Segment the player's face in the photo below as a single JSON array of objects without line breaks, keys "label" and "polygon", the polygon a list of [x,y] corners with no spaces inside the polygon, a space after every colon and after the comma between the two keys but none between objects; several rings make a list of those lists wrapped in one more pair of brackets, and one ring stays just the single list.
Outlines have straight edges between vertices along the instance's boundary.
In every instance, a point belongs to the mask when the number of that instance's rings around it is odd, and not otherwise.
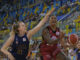
[{"label": "player's face", "polygon": [[51,16],[50,21],[49,22],[51,26],[56,26],[57,22],[56,17],[55,16]]},{"label": "player's face", "polygon": [[26,31],[26,27],[24,23],[22,21],[21,23],[20,21],[18,30],[20,31],[24,31],[25,32]]}]

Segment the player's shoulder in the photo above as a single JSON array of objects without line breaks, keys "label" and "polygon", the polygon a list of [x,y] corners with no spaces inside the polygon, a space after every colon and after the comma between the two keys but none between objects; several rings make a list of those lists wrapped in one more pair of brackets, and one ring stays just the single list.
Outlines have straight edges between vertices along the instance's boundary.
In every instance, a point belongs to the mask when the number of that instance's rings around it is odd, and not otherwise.
[{"label": "player's shoulder", "polygon": [[47,27],[45,27],[42,29],[42,33],[44,33],[48,31]]},{"label": "player's shoulder", "polygon": [[47,26],[43,28],[43,30],[47,30],[51,27],[49,26]]}]

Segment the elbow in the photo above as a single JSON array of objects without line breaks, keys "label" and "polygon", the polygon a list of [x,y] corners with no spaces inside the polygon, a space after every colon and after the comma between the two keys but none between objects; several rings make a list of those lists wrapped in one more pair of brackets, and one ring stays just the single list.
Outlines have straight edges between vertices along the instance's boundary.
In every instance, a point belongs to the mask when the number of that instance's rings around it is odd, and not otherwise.
[{"label": "elbow", "polygon": [[1,48],[1,53],[3,50],[3,48]]},{"label": "elbow", "polygon": [[1,52],[4,52],[5,49],[3,48],[1,48]]}]

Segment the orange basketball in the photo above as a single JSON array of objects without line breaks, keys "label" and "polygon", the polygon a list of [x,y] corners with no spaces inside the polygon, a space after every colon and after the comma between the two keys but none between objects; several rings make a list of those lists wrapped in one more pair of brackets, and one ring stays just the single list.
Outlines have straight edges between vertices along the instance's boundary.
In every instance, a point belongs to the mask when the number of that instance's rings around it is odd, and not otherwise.
[{"label": "orange basketball", "polygon": [[69,43],[74,45],[75,44],[78,42],[78,35],[74,34],[71,34],[68,38]]}]

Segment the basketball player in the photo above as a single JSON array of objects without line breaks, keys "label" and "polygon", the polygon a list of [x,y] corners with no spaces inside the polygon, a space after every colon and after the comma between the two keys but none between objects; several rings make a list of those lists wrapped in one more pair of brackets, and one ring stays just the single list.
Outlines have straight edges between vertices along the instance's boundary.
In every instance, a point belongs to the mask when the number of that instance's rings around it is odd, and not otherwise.
[{"label": "basketball player", "polygon": [[57,26],[57,20],[55,16],[51,16],[49,22],[50,25],[43,29],[42,34],[43,41],[40,45],[40,50],[42,57],[43,55],[43,60],[69,60],[67,56],[66,58],[66,56],[63,52],[63,50],[62,52],[59,46],[58,48],[59,43],[61,43],[61,45],[64,45],[64,41],[63,43],[64,37],[64,33],[60,31],[60,30]]},{"label": "basketball player", "polygon": [[[26,27],[24,23],[23,22],[19,22],[13,25],[13,26],[12,30],[11,35],[7,41],[3,46],[1,49],[2,52],[6,55],[7,55],[10,60],[26,60],[27,54],[28,54],[29,44],[29,40],[31,39],[32,35],[34,35],[37,31],[41,30],[40,29],[48,19],[51,14],[54,10],[54,8],[50,10],[43,19],[44,20],[41,20],[39,24],[34,28],[33,29],[28,31],[27,33],[26,31]],[[6,49],[10,46],[11,46],[11,48],[10,52]]]}]

